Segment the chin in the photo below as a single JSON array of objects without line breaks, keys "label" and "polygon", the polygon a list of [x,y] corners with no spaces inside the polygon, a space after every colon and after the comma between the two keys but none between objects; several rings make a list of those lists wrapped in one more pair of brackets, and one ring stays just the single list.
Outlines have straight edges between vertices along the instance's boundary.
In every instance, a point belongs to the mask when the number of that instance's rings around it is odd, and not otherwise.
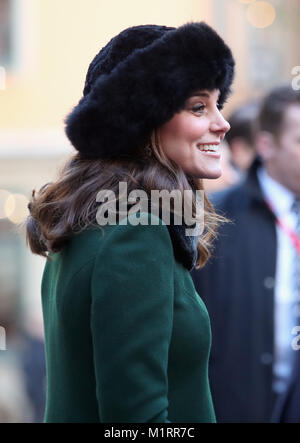
[{"label": "chin", "polygon": [[218,170],[212,171],[199,171],[199,172],[192,175],[194,178],[205,179],[217,179],[222,176],[222,172],[219,168]]}]

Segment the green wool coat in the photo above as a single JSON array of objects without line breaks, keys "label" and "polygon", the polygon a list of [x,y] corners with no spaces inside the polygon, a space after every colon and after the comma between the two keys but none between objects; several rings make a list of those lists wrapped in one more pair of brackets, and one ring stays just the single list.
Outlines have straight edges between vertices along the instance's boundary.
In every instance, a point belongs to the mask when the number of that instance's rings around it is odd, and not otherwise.
[{"label": "green wool coat", "polygon": [[215,417],[208,380],[208,363],[211,341],[210,321],[204,304],[195,289],[189,271],[174,258],[172,242],[167,227],[161,219],[151,215],[157,224],[150,224],[151,214],[141,213],[141,222],[149,224],[132,225],[132,215],[117,225],[104,226],[104,236],[100,228],[89,228],[74,236],[61,252],[49,254],[52,260],[46,262],[42,282],[42,302],[44,322],[47,378],[47,394],[44,422],[164,423],[175,422],[215,422]]}]

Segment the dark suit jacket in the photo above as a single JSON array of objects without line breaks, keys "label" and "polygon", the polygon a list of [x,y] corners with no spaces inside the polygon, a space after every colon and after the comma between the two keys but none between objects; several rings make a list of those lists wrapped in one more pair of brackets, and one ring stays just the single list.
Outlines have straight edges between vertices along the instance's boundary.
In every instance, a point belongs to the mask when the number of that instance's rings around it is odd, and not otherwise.
[{"label": "dark suit jacket", "polygon": [[272,417],[272,422],[279,423],[300,423],[300,350],[297,350],[295,356],[295,363],[288,388],[285,394],[280,398],[279,398]]},{"label": "dark suit jacket", "polygon": [[192,270],[192,276],[197,290],[202,296],[210,314],[212,329],[212,348],[210,364],[210,380],[217,421],[222,422],[264,422],[270,420],[274,405],[274,396],[272,392],[272,367],[274,351],[273,340],[274,285],[276,261],[276,230],[274,218],[264,202],[257,178],[256,172],[260,163],[257,158],[251,168],[246,181],[225,192],[216,195],[214,201],[218,211],[231,219],[234,223],[224,225],[220,233],[212,259],[201,271]]}]

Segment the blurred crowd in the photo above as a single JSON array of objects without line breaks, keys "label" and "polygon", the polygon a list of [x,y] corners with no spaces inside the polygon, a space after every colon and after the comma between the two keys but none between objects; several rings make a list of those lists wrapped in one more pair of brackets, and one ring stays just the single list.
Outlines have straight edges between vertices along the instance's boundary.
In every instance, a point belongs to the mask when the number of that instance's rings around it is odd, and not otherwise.
[{"label": "blurred crowd", "polygon": [[[16,297],[2,289],[0,292],[0,324],[2,328],[2,334],[0,358],[0,423],[31,422],[39,423],[43,421],[44,410],[45,406],[46,376],[45,362],[44,343],[41,337],[34,333],[34,328],[29,327],[25,328],[20,320],[19,311],[16,307]],[[2,335],[5,330],[5,337]]]},{"label": "blurred crowd", "polygon": [[[299,91],[293,90],[300,85],[299,56],[299,0],[188,0],[179,2],[154,0],[150,2],[137,0],[102,2],[98,0],[78,1],[0,0],[0,277],[0,422],[41,422],[44,416],[46,387],[46,375],[41,308],[38,302],[40,295],[39,281],[44,263],[26,249],[24,233],[15,232],[16,224],[28,213],[27,204],[31,191],[50,181],[66,155],[74,151],[66,138],[62,126],[63,119],[82,94],[81,86],[88,60],[116,31],[136,23],[163,23],[173,26],[192,20],[203,20],[215,27],[229,44],[235,56],[237,68],[234,89],[224,113],[231,126],[222,145],[222,176],[216,180],[204,180],[204,185],[217,211],[231,220],[221,227],[211,259],[203,269],[191,272],[195,285],[209,312],[212,329],[212,349],[210,363],[210,382],[218,422],[300,421],[300,352],[292,348],[297,341],[299,282],[299,253],[300,140]],[[276,86],[280,81],[291,81],[292,85]]]},{"label": "blurred crowd", "polygon": [[[300,326],[300,132],[300,91],[296,91],[288,84],[273,89],[258,101],[247,102],[235,109],[229,119],[231,129],[224,142],[222,155],[223,175],[219,180],[205,180],[205,187],[217,211],[228,218],[229,222],[224,224],[215,243],[212,258],[202,270],[193,270],[192,275],[196,288],[206,305],[210,315],[212,330],[212,348],[210,362],[210,383],[218,422],[300,422],[300,352],[295,345],[296,326]],[[43,340],[29,330],[22,330],[14,304],[14,297],[1,291],[0,325],[6,329],[6,352],[0,352],[0,422],[42,422],[44,413],[46,382],[44,347]]]}]

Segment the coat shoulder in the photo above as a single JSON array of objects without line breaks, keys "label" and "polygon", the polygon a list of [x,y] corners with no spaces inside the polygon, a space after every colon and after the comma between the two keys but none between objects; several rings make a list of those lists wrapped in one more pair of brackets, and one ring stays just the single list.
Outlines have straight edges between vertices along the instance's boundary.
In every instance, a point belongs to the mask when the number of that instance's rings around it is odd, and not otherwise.
[{"label": "coat shoulder", "polygon": [[131,258],[139,256],[141,260],[146,254],[156,260],[163,260],[167,254],[173,256],[173,248],[172,243],[167,226],[162,219],[153,214],[144,212],[139,214],[132,214],[123,219],[117,224],[104,229],[104,238],[98,250],[98,256],[114,256],[117,260],[121,256],[131,256]]}]

